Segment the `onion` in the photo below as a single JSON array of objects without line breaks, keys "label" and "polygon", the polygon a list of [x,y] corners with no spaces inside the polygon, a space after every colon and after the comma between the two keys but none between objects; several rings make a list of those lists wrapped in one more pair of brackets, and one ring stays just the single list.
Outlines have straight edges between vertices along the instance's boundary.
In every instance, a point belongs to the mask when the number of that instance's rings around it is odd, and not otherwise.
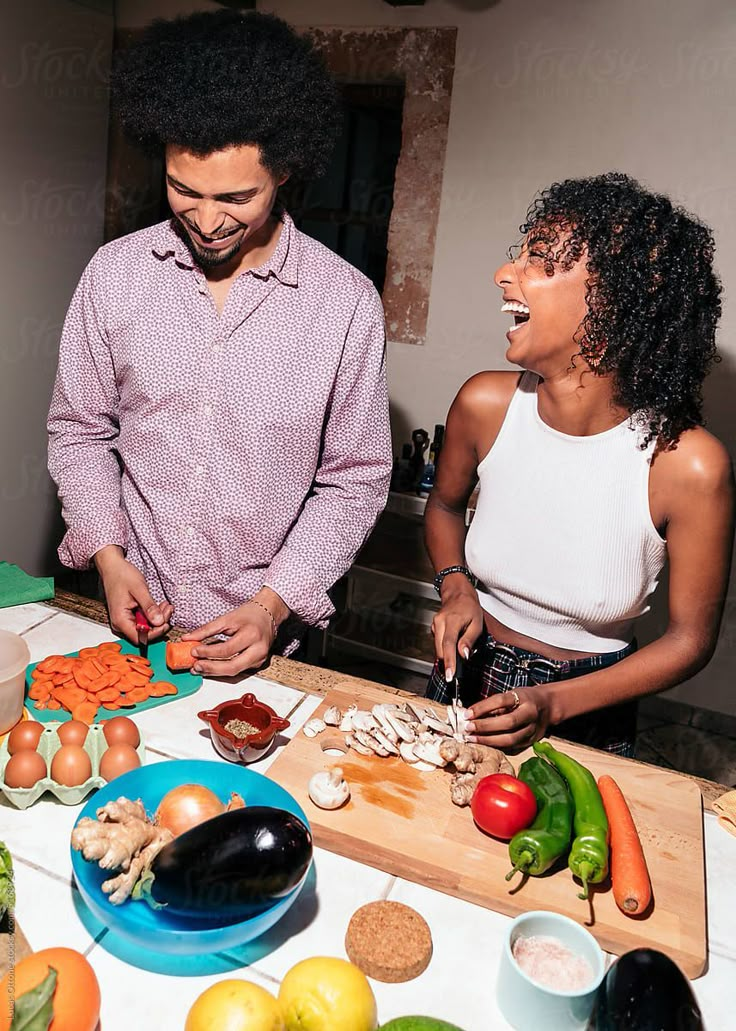
[{"label": "onion", "polygon": [[205,821],[220,815],[226,811],[226,805],[210,790],[198,784],[185,784],[172,789],[162,798],[156,813],[156,823],[161,827],[168,829],[176,837]]}]

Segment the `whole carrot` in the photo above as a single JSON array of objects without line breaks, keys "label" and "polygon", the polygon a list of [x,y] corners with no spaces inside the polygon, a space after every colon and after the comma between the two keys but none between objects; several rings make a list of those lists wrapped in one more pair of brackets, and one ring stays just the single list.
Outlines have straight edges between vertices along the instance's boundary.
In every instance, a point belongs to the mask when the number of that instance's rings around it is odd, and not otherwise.
[{"label": "whole carrot", "polygon": [[625,797],[612,777],[603,774],[597,782],[603,801],[610,828],[611,862],[611,874],[613,894],[618,907],[627,915],[636,915],[645,911],[650,903],[652,894],[649,873],[638,833]]}]

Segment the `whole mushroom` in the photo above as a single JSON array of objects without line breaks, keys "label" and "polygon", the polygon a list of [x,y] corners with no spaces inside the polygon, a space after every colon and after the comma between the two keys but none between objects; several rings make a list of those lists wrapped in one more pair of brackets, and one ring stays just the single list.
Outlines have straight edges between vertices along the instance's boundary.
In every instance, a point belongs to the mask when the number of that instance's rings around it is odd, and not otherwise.
[{"label": "whole mushroom", "polygon": [[332,769],[315,773],[308,782],[308,794],[313,803],[322,809],[337,809],[350,798],[350,788],[343,775],[343,770],[339,767],[333,767]]}]

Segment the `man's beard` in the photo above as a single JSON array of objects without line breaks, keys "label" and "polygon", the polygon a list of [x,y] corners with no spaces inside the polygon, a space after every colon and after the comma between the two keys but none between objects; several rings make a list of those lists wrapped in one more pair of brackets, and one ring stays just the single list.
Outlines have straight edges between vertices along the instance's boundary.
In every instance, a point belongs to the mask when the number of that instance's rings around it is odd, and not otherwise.
[{"label": "man's beard", "polygon": [[[217,267],[226,264],[238,253],[242,246],[244,234],[239,237],[232,247],[212,250],[201,246],[192,235],[187,224],[180,218],[176,219],[190,249],[200,265],[209,268]],[[246,228],[242,226],[239,231]]]}]

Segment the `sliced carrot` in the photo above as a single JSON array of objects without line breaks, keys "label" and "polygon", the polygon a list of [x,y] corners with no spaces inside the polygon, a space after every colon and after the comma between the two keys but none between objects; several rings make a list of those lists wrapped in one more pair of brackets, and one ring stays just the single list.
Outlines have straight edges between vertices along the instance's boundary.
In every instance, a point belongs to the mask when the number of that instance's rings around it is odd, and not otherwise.
[{"label": "sliced carrot", "polygon": [[121,678],[120,672],[113,670],[108,670],[107,674],[108,686],[111,687],[115,686]]},{"label": "sliced carrot", "polygon": [[120,704],[116,701],[106,701],[102,703],[105,710],[112,711],[118,710],[121,708]]},{"label": "sliced carrot", "polygon": [[98,646],[98,651],[101,652],[107,651],[116,652],[121,652],[122,646],[119,642],[104,642]]},{"label": "sliced carrot", "polygon": [[53,681],[56,686],[59,686],[73,682],[74,678],[72,672],[66,673],[60,673],[53,676]]},{"label": "sliced carrot", "polygon": [[84,660],[94,657],[97,653],[97,647],[86,647],[79,650],[78,655],[79,659]]},{"label": "sliced carrot", "polygon": [[87,694],[94,694],[108,686],[107,679],[105,676],[98,676],[95,680],[91,681],[87,688]]},{"label": "sliced carrot", "polygon": [[50,689],[43,683],[35,682],[30,688],[28,694],[31,699],[38,701],[46,700],[50,698]]},{"label": "sliced carrot", "polygon": [[80,667],[76,667],[73,671],[73,676],[78,687],[86,691],[88,688],[91,679],[86,675]]},{"label": "sliced carrot", "polygon": [[33,670],[31,674],[31,679],[36,680],[53,679],[54,675],[53,673],[47,673],[42,671],[36,666]]},{"label": "sliced carrot", "polygon": [[191,653],[191,649],[195,646],[196,642],[186,642],[182,641],[176,642],[169,641],[166,646],[166,664],[170,670],[179,670],[190,669],[194,663],[194,659]]},{"label": "sliced carrot", "polygon": [[157,681],[151,684],[150,693],[151,697],[161,697],[169,695],[174,695],[178,694],[178,688],[173,684],[166,681]]},{"label": "sliced carrot", "polygon": [[59,710],[62,708],[61,703],[54,699],[50,699],[47,703],[47,709],[54,710]]},{"label": "sliced carrot", "polygon": [[91,725],[94,721],[98,711],[99,706],[91,702],[84,701],[73,709],[71,714],[73,719],[81,721]]},{"label": "sliced carrot", "polygon": [[75,659],[68,657],[63,657],[61,661],[57,663],[58,672],[61,674],[70,673],[75,663]]},{"label": "sliced carrot", "polygon": [[63,661],[66,657],[59,655],[52,655],[43,660],[36,667],[41,673],[58,672],[58,663]]},{"label": "sliced carrot", "polygon": [[126,695],[126,701],[136,704],[141,703],[149,699],[150,693],[149,689],[146,687],[138,687]]},{"label": "sliced carrot", "polygon": [[638,832],[626,800],[617,783],[608,774],[598,778],[598,787],[601,793],[610,830],[611,858],[611,879],[614,898],[620,910],[630,916],[639,914],[646,910],[651,901],[651,881]]},{"label": "sliced carrot", "polygon": [[102,675],[107,672],[107,667],[103,666],[97,657],[90,660],[92,666],[96,669],[98,674]]},{"label": "sliced carrot", "polygon": [[119,691],[114,687],[109,687],[97,693],[96,698],[103,704],[108,701],[117,701],[121,696]]},{"label": "sliced carrot", "polygon": [[34,708],[37,710],[45,710],[47,707],[47,701],[34,701]]}]

